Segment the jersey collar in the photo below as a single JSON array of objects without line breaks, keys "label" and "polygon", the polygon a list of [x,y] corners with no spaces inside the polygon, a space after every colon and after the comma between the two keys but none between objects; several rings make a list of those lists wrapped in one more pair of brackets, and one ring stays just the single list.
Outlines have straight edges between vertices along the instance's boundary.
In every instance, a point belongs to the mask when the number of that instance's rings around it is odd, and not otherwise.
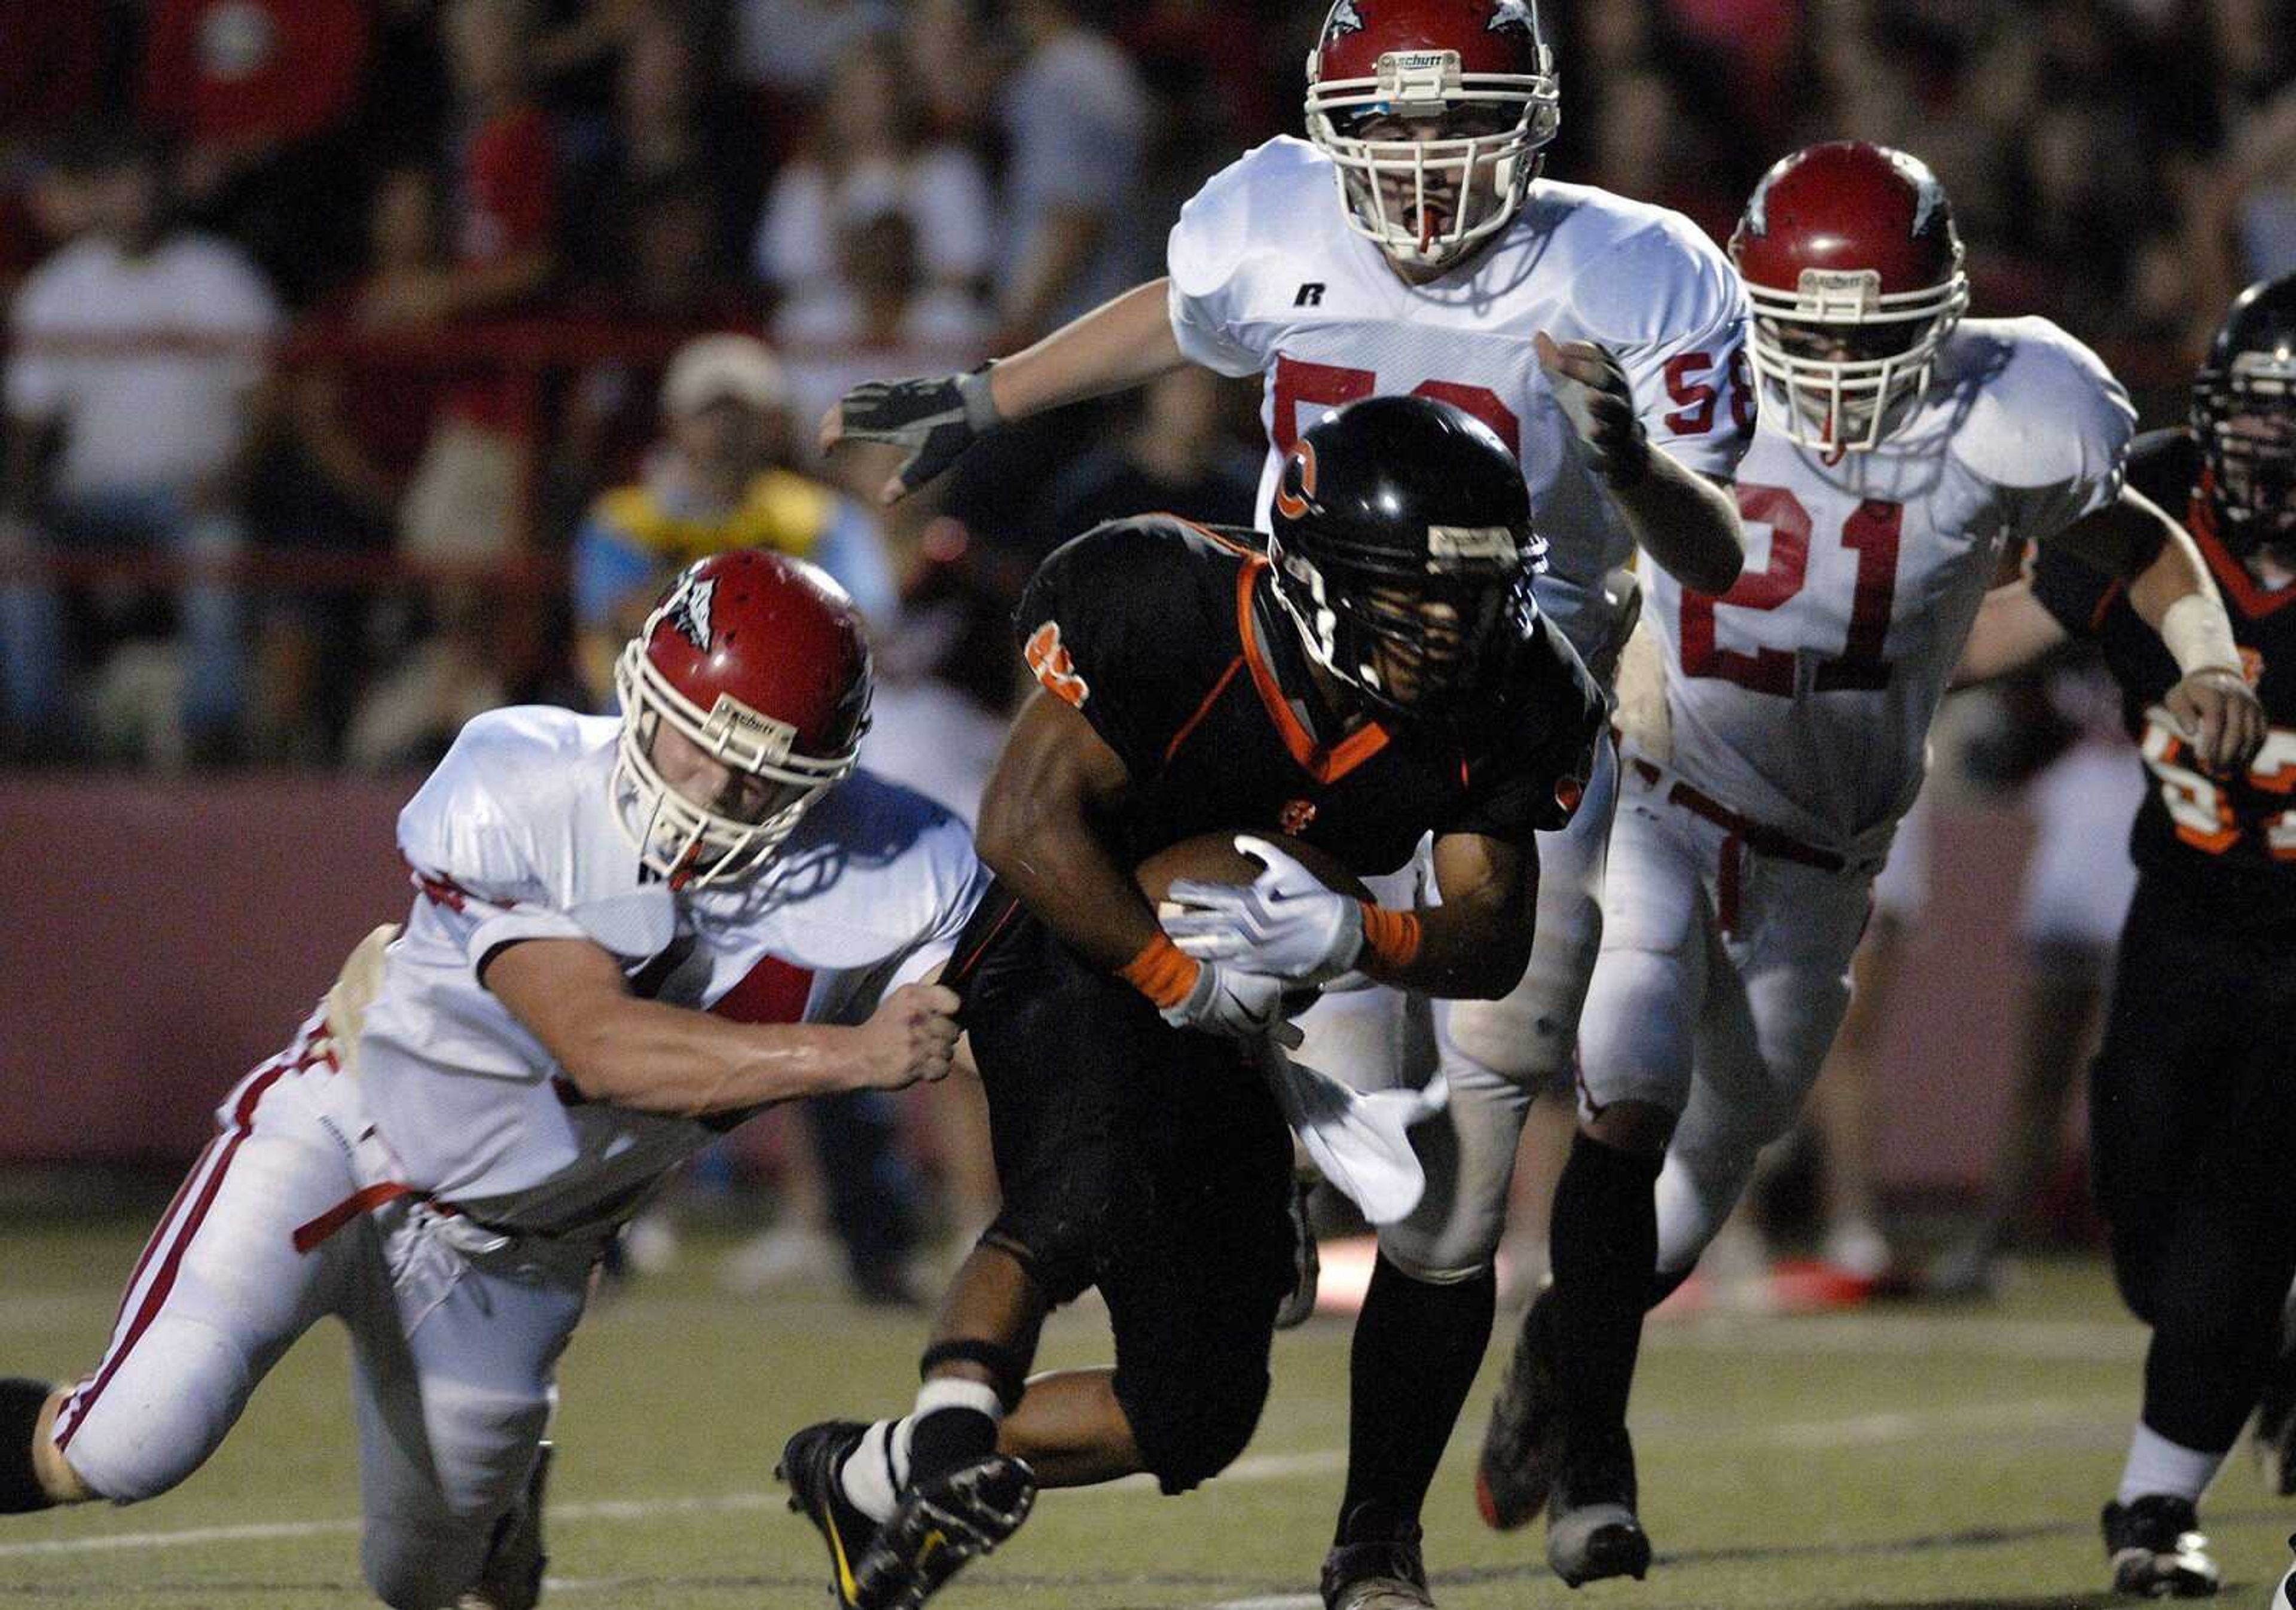
[{"label": "jersey collar", "polygon": [[1237,587],[1238,633],[1245,662],[1263,706],[1293,760],[1320,783],[1334,783],[1383,749],[1390,740],[1387,729],[1376,720],[1367,722],[1332,745],[1318,744],[1292,708],[1259,633],[1256,602],[1259,580],[1269,571],[1267,558],[1255,554],[1239,567]]}]

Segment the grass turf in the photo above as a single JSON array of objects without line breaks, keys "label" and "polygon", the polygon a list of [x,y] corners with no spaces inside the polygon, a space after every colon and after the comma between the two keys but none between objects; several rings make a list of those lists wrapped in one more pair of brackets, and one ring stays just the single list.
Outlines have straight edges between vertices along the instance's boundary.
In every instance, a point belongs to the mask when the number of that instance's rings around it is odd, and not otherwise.
[{"label": "grass turf", "polygon": [[[1634,1410],[1647,1523],[1660,1554],[1649,1583],[1602,1583],[1573,1596],[1546,1571],[1538,1529],[1501,1537],[1474,1520],[1469,1483],[1488,1391],[1511,1337],[1508,1315],[1430,1504],[1428,1556],[1443,1610],[1542,1606],[2042,1607],[2106,1603],[2095,1512],[2113,1483],[2136,1400],[2143,1341],[2095,1265],[2043,1265],[1997,1304],[1955,1309],[1889,1308],[1797,1320],[1708,1319],[1652,1327]],[[740,1300],[717,1291],[709,1267],[723,1243],[704,1243],[674,1272],[594,1312],[564,1360],[546,1603],[651,1610],[816,1606],[823,1602],[816,1542],[769,1477],[785,1433],[831,1413],[898,1408],[911,1392],[921,1320],[849,1306],[829,1290]],[[326,1325],[289,1353],[217,1458],[176,1491],[129,1511],[94,1508],[15,1518],[0,1530],[0,1604],[314,1610],[367,1604],[356,1567],[357,1490],[344,1339]],[[1278,1340],[1275,1390],[1253,1450],[1231,1475],[1185,1500],[1160,1500],[1142,1483],[1048,1496],[1015,1543],[960,1580],[936,1605],[1144,1610],[1252,1604],[1263,1610],[1308,1610],[1337,1494],[1345,1436],[1346,1326],[1324,1320]],[[0,1370],[66,1377],[94,1362],[143,1226],[0,1227]],[[2291,1514],[2236,1458],[2205,1507],[2232,1604],[2259,1604],[2285,1562]],[[1044,1362],[1086,1363],[1105,1353],[1101,1316],[1088,1305],[1051,1327]]]}]

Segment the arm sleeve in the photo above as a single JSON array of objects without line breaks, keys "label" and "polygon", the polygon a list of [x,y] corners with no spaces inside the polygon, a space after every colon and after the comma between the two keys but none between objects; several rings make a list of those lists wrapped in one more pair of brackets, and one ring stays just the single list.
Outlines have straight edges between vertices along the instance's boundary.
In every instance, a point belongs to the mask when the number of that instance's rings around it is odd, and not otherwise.
[{"label": "arm sleeve", "polygon": [[1175,530],[1123,521],[1098,527],[1055,550],[1033,576],[1014,615],[1015,630],[1027,666],[1045,688],[1082,712],[1136,780],[1152,776],[1163,764],[1164,750],[1193,710],[1191,666],[1174,648],[1195,636],[1184,612],[1193,579],[1178,574],[1185,539]]},{"label": "arm sleeve", "polygon": [[534,846],[503,797],[503,774],[514,744],[501,723],[483,716],[467,725],[445,759],[400,813],[397,828],[399,846],[422,903],[417,913],[461,951],[474,979],[486,959],[503,945],[529,938],[590,938],[573,918],[551,903],[537,871]]},{"label": "arm sleeve", "polygon": [[1265,334],[1246,321],[1243,273],[1248,255],[1250,192],[1249,156],[1212,178],[1185,207],[1168,240],[1168,315],[1177,345],[1188,360],[1231,378],[1260,374],[1268,362]]},{"label": "arm sleeve", "polygon": [[1573,285],[1574,307],[1590,338],[1608,347],[1620,360],[1650,441],[1696,473],[1730,480],[1753,435],[1756,399],[1743,348],[1749,314],[1743,288],[1720,253],[1683,221],[1669,216],[1629,236],[1587,266]]},{"label": "arm sleeve", "polygon": [[2038,550],[2029,584],[2035,598],[2070,633],[2078,637],[2095,636],[2112,605],[2126,595],[2125,584],[2062,548],[2045,545]]}]

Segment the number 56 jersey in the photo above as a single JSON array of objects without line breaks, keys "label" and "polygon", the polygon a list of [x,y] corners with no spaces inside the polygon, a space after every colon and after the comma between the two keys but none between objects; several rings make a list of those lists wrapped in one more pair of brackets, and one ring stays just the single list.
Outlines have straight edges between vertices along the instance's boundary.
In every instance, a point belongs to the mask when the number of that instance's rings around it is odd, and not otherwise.
[{"label": "number 56 jersey", "polygon": [[1456,405],[1490,426],[1521,462],[1538,528],[1549,542],[1548,569],[1536,584],[1539,606],[1604,683],[1620,643],[1603,577],[1633,552],[1631,531],[1596,478],[1538,360],[1534,335],[1601,342],[1620,359],[1650,439],[1692,470],[1727,480],[1746,441],[1753,410],[1743,383],[1744,292],[1723,255],[1681,215],[1587,187],[1538,181],[1521,214],[1477,257],[1426,285],[1407,285],[1344,219],[1330,160],[1308,143],[1285,136],[1259,146],[1213,177],[1184,209],[1168,243],[1170,324],[1188,358],[1224,374],[1264,376],[1262,416],[1271,446],[1260,486],[1260,523],[1276,476],[1299,436],[1329,411],[1369,395],[1418,394]]},{"label": "number 56 jersey", "polygon": [[1924,777],[1927,731],[2005,544],[2046,538],[2117,498],[2136,416],[2124,390],[2091,351],[2043,318],[1963,321],[1939,352],[1930,380],[1874,450],[1827,461],[1771,429],[1758,429],[1735,486],[1750,552],[1739,582],[1719,598],[1687,590],[1654,568],[1646,576],[1645,613],[1664,653],[1672,769],[1714,797],[1771,828],[1855,861],[1881,855]]}]

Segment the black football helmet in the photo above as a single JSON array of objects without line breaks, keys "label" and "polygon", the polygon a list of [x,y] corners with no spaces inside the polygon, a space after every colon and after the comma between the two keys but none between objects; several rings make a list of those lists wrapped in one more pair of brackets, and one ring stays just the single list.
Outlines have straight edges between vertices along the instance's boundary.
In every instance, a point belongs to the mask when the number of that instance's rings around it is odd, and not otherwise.
[{"label": "black football helmet", "polygon": [[2285,546],[2296,538],[2296,273],[2251,286],[2236,298],[2215,337],[2194,387],[2190,419],[2202,452],[2220,536],[2229,550],[2243,558],[2267,545]]},{"label": "black football helmet", "polygon": [[1275,596],[1298,629],[1308,654],[1334,676],[1384,710],[1406,718],[1446,718],[1465,712],[1498,679],[1537,618],[1529,578],[1544,568],[1545,543],[1532,529],[1528,489],[1513,457],[1489,427],[1450,405],[1417,396],[1369,397],[1341,408],[1307,430],[1292,449],[1275,491],[1268,544]]}]

